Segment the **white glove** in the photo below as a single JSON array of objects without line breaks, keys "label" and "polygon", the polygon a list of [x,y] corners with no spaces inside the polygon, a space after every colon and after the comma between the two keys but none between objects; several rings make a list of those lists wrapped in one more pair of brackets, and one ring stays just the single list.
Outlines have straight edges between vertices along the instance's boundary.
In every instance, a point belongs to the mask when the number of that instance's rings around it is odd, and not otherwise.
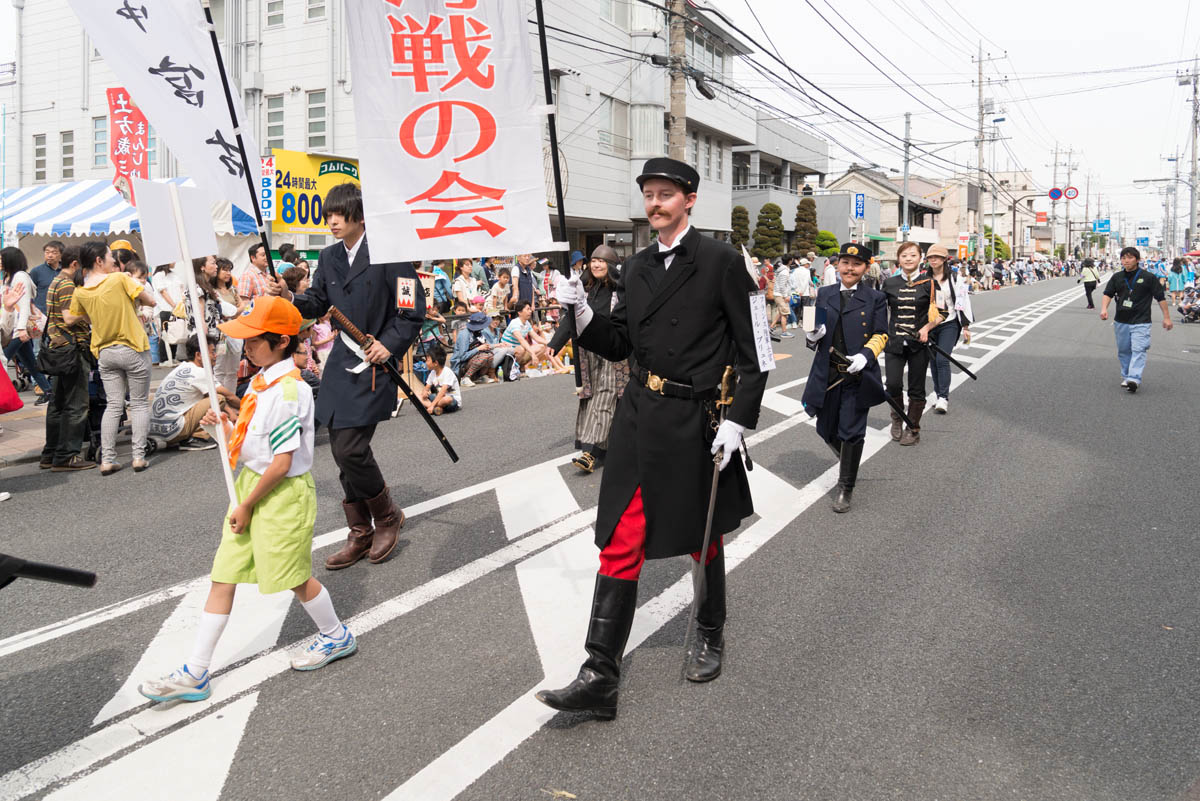
[{"label": "white glove", "polygon": [[820,341],[825,336],[826,330],[825,324],[822,324],[819,328],[811,332],[805,332],[806,339],[811,343],[815,343]]},{"label": "white glove", "polygon": [[744,427],[730,420],[723,420],[718,428],[710,452],[715,455],[723,448],[722,458],[720,464],[720,470],[724,470],[728,465],[741,444]]},{"label": "white glove", "polygon": [[862,371],[867,365],[868,361],[866,355],[859,353],[851,357],[849,365],[847,369],[848,373],[852,374],[856,374]]},{"label": "white glove", "polygon": [[586,304],[586,292],[583,287],[579,273],[573,273],[569,279],[556,272],[555,277],[555,296],[560,304],[574,306]]}]

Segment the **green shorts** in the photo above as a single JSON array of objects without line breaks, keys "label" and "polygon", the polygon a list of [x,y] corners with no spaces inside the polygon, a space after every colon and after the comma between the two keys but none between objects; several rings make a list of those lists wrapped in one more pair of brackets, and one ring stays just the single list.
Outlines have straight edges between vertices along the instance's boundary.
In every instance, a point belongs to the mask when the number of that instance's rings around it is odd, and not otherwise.
[{"label": "green shorts", "polygon": [[[211,577],[212,582],[236,584],[258,584],[261,593],[268,594],[296,587],[306,582],[312,575],[312,542],[316,511],[316,493],[311,473],[285,478],[254,508],[247,531],[241,534],[232,533],[227,516],[223,524],[222,538],[214,559]],[[261,479],[260,475],[244,467],[235,480],[235,492],[239,500],[246,498]]]}]

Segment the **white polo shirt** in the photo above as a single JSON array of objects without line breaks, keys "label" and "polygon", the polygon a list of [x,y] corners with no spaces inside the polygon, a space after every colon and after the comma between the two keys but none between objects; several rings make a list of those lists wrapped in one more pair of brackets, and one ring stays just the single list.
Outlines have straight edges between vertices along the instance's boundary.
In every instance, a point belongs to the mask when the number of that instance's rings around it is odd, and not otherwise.
[{"label": "white polo shirt", "polygon": [[[283,380],[258,394],[256,407],[240,452],[240,459],[246,467],[261,475],[268,468],[275,455],[291,452],[294,456],[287,477],[303,475],[312,469],[314,449],[314,401],[311,388],[301,378]],[[261,372],[268,384],[295,369],[294,361],[289,357]],[[247,389],[247,396],[255,391]]]}]

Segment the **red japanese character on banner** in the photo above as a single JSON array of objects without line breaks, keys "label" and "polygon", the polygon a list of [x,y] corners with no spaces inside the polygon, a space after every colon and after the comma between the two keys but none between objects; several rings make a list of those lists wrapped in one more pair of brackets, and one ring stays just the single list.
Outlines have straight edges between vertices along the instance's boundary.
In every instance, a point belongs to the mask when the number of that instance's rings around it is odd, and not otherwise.
[{"label": "red japanese character on banner", "polygon": [[[446,9],[463,10],[473,10],[477,7],[478,0],[446,0],[445,5]],[[404,0],[386,0],[384,1],[398,8],[402,7]]]},{"label": "red japanese character on banner", "polygon": [[149,131],[146,118],[141,110],[133,104],[128,93],[124,88],[111,88],[106,91],[109,108],[111,149],[110,156],[115,168],[113,183],[118,190],[132,205],[136,205],[132,181],[134,177],[149,179],[148,148]]},{"label": "red japanese character on banner", "polygon": [[[497,127],[495,119],[491,112],[479,104],[454,100],[441,100],[421,106],[410,113],[402,123],[399,133],[401,145],[408,154],[416,158],[429,159],[439,155],[449,142],[453,125],[453,113],[456,106],[466,109],[474,115],[478,124],[478,138],[474,146],[466,153],[456,156],[453,161],[458,162],[473,158],[485,152],[494,144],[497,134]],[[428,151],[422,152],[416,142],[416,126],[427,112],[437,109],[437,129],[433,144]]]},{"label": "red japanese character on banner", "polygon": [[[392,30],[393,77],[413,78],[415,92],[430,92],[430,77],[450,77],[449,81],[439,87],[440,91],[445,92],[466,80],[481,88],[491,89],[495,82],[495,66],[483,64],[493,49],[483,45],[471,48],[472,43],[491,40],[491,35],[487,25],[478,19],[460,14],[453,14],[448,17],[449,37],[440,30],[447,19],[433,14],[424,23],[407,14],[402,21],[388,14],[388,21]],[[446,51],[450,48],[457,71],[451,76]]]},{"label": "red japanese character on banner", "polygon": [[[502,211],[505,207],[501,204],[452,209],[438,208],[412,209],[411,214],[437,214],[437,218],[432,227],[416,228],[417,237],[424,239],[481,231],[485,231],[493,238],[504,232],[506,227],[479,215],[485,212]],[[409,205],[423,201],[435,204],[462,204],[488,200],[499,201],[507,190],[489,187],[466,180],[458,172],[444,171],[440,177],[430,189],[404,202]],[[475,226],[451,226],[457,217],[470,214]],[[439,197],[456,185],[473,194]]]}]

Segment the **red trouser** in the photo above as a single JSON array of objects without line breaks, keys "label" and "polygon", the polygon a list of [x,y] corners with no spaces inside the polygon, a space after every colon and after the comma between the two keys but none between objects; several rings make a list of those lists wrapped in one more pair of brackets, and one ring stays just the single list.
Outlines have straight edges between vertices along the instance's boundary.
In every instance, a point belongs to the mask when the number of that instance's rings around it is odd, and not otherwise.
[{"label": "red trouser", "polygon": [[[609,542],[600,553],[600,574],[614,578],[637,581],[645,559],[646,522],[641,490],[639,486],[615,528]],[[710,543],[705,564],[712,561],[719,551],[722,541],[720,537]],[[690,554],[694,560],[699,560],[699,551]]]}]

